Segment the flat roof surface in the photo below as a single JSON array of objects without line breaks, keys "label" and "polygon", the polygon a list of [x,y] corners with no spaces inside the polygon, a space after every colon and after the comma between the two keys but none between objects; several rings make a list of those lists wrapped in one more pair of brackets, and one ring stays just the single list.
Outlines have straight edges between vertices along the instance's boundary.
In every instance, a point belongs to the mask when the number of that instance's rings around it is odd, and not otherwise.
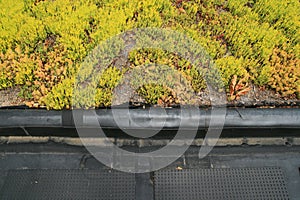
[{"label": "flat roof surface", "polygon": [[151,199],[231,199],[300,199],[300,146],[249,146],[215,147],[211,153],[203,159],[198,158],[199,147],[192,147],[181,157],[169,166],[153,173],[131,174],[115,171],[99,162],[83,147],[78,147],[62,144],[48,143],[46,144],[0,144],[0,167],[1,171],[0,182],[1,199],[27,199],[37,199],[41,198],[64,199],[71,197],[82,199],[102,198],[109,199]]}]

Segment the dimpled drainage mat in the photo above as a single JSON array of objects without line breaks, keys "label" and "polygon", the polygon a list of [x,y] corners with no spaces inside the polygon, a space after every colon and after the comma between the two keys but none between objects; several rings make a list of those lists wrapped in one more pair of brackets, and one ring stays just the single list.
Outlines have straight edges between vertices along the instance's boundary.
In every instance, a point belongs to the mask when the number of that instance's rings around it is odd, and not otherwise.
[{"label": "dimpled drainage mat", "polygon": [[43,199],[55,200],[64,199],[135,199],[135,178],[134,174],[129,174],[112,171],[113,172],[94,170],[15,170],[7,172],[7,176],[1,191],[0,198],[1,200],[8,199],[20,199],[24,200]]},{"label": "dimpled drainage mat", "polygon": [[235,199],[238,200],[264,200],[271,199],[273,200],[278,199],[282,200],[289,199],[285,179],[281,169],[279,168],[254,168],[252,169],[191,169],[179,171],[165,171],[163,170],[155,173],[155,199],[158,200],[162,199],[167,200],[172,200],[176,199],[185,200],[222,200],[226,199],[231,200]]}]

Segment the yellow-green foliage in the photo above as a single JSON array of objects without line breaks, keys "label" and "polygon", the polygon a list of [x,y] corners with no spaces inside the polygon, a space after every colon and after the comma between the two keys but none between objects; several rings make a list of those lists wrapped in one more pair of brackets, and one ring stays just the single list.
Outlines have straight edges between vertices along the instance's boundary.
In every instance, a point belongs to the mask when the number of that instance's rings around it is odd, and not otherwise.
[{"label": "yellow-green foliage", "polygon": [[60,83],[55,86],[50,93],[49,92],[45,98],[44,97],[44,102],[41,102],[47,105],[48,110],[49,109],[65,109],[63,108],[69,109],[72,104],[72,97],[73,91],[74,79],[68,78],[66,79],[65,79]]},{"label": "yellow-green foliage", "polygon": [[232,56],[227,56],[229,57],[226,57],[216,60],[216,65],[219,69],[220,75],[221,73],[222,80],[226,89],[229,89],[229,86],[234,75],[236,75],[238,80],[240,80],[242,79],[248,83],[249,75],[246,69],[245,70],[246,61],[243,59],[242,58],[238,59]]},{"label": "yellow-green foliage", "polygon": [[163,50],[151,49],[147,49],[149,50],[142,49],[144,50],[132,51],[129,56],[129,60],[132,64],[131,65],[133,68],[137,66],[145,65],[153,63],[153,64],[162,65],[166,65],[172,68],[177,70],[183,74],[185,78],[191,82],[191,85],[194,91],[197,92],[201,91],[201,90],[206,88],[206,84],[204,79],[202,75],[201,74],[201,69],[197,69],[197,68],[187,61],[181,58],[178,55],[162,51]]},{"label": "yellow-green foliage", "polygon": [[[253,9],[258,15],[261,20],[267,22],[272,25],[276,29],[281,30],[290,40],[295,45],[299,45],[300,39],[300,14],[299,16],[300,11],[299,0],[275,0],[271,1],[267,0],[259,0],[253,5]],[[299,58],[300,54],[297,54],[298,58]]]},{"label": "yellow-green foliage", "polygon": [[27,1],[19,0],[12,1],[2,0],[0,2],[0,25],[1,23],[0,30],[0,51],[5,52],[12,48],[13,49],[17,44],[22,45],[23,48],[28,47],[33,48],[35,43],[42,39],[46,38],[46,33],[44,23],[36,18],[25,11]]},{"label": "yellow-green foliage", "polygon": [[[0,90],[18,85],[22,86],[21,95],[26,98],[29,106],[46,106],[50,109],[58,109],[69,108],[72,104],[72,89],[74,85],[75,75],[84,59],[99,43],[128,30],[141,27],[152,27],[169,28],[183,33],[192,38],[202,46],[214,60],[228,92],[232,85],[232,81],[246,85],[251,82],[258,85],[273,89],[283,96],[288,96],[299,93],[300,49],[300,4],[298,0],[180,0],[39,0],[0,0]],[[155,63],[168,66],[179,71],[190,82],[194,91],[198,92],[207,87],[201,72],[174,52],[165,52],[155,49],[143,49],[131,52],[129,56],[129,64],[131,68],[146,64]],[[110,106],[112,92],[127,69],[121,71],[111,66],[102,76],[101,81],[97,86],[95,102],[86,104],[90,106]],[[138,92],[151,104],[160,103],[157,101],[176,101],[176,94],[168,88],[159,84],[149,84],[140,87]]]},{"label": "yellow-green foliage", "polygon": [[111,67],[107,69],[106,69],[102,75],[98,84],[98,85],[95,97],[96,102],[95,106],[97,107],[102,106],[110,106],[112,102],[112,96],[113,90],[120,82],[122,78],[122,72],[115,68]]},{"label": "yellow-green foliage", "polygon": [[[169,97],[171,97],[171,99],[170,99],[172,103],[176,103],[177,101],[175,98],[177,97],[171,93],[173,92],[168,88],[164,87],[163,85],[151,84],[147,84],[142,86],[138,89],[138,93],[143,96],[148,104],[155,104],[168,98]],[[162,104],[166,102],[164,102],[159,103]],[[166,103],[168,103],[167,101]]]}]

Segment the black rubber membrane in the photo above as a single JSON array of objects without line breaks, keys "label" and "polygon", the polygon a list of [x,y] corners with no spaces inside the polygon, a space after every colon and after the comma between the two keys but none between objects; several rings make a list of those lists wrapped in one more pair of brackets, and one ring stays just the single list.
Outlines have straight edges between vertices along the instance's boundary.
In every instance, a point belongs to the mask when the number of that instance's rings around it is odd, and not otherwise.
[{"label": "black rubber membrane", "polygon": [[[210,118],[225,120],[221,137],[299,137],[300,129],[300,109],[292,108],[257,109],[251,108],[228,108],[226,111],[226,117],[217,112],[218,108],[215,108],[213,114],[211,109],[200,109],[199,113],[187,108],[189,114],[183,117],[180,109],[166,109],[165,115],[155,109],[125,109],[120,108],[115,110],[120,112],[119,124],[116,123],[113,111],[110,109],[100,109],[93,112],[93,110],[74,110],[54,111],[25,109],[0,109],[0,136],[41,136],[78,137],[75,127],[87,132],[83,137],[99,137],[98,130],[99,124],[108,137],[126,138],[128,135],[121,131],[120,127],[131,131],[138,130],[160,130],[162,131],[153,137],[158,138],[171,138],[175,136],[179,127],[182,130],[188,131],[198,129],[197,137],[203,138],[205,135],[210,124]],[[161,120],[165,121],[163,129],[161,129]],[[185,124],[181,124],[181,118],[185,118]],[[198,127],[195,127],[195,122],[199,122]],[[148,123],[148,127],[143,126]],[[154,119],[162,119],[160,120],[153,120]]]}]

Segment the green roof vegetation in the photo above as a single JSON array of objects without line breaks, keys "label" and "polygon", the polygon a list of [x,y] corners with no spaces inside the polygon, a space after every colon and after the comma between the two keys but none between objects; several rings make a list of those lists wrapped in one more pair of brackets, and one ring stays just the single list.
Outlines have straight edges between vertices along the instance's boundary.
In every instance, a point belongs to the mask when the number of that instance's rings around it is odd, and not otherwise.
[{"label": "green roof vegetation", "polygon": [[[283,97],[300,96],[300,0],[147,0],[0,0],[0,90],[17,86],[21,87],[20,95],[25,98],[28,106],[33,107],[45,106],[49,109],[69,109],[72,104],[72,92],[74,81],[74,77],[84,59],[99,43],[128,30],[135,28],[152,27],[167,28],[184,33],[199,43],[211,56],[220,72],[229,100],[235,100],[246,94],[250,89],[250,85],[254,85],[268,89],[273,90]],[[199,71],[187,61],[175,54],[155,49],[139,49],[131,52],[128,56],[129,65],[121,70],[112,65],[105,71],[97,88],[94,106],[111,106],[112,91],[127,70],[144,64],[156,63],[166,65],[179,71],[190,81],[192,87],[196,93],[205,90],[206,86],[205,82]],[[137,93],[144,97],[146,102],[152,104],[177,103],[176,95],[165,85],[148,84],[138,88]]]}]

